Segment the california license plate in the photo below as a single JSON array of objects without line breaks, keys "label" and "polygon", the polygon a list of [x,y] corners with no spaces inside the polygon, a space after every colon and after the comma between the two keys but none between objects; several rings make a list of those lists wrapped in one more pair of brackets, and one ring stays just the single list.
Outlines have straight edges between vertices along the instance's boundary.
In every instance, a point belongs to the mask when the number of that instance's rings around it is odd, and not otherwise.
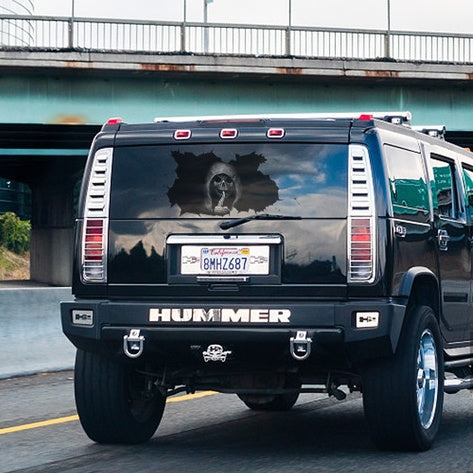
[{"label": "california license plate", "polygon": [[265,275],[269,274],[269,258],[270,250],[269,245],[247,246],[212,246],[190,245],[183,245],[181,248],[181,274],[186,275]]}]

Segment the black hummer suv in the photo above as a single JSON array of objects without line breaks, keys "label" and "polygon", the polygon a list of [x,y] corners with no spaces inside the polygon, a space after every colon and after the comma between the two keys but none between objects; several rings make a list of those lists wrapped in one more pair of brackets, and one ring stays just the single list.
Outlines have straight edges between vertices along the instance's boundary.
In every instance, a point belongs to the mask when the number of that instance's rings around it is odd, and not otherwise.
[{"label": "black hummer suv", "polygon": [[433,136],[439,129],[415,130],[408,125],[408,113],[357,116],[317,115],[206,117],[159,119],[150,124],[130,125],[111,119],[93,141],[84,177],[76,233],[73,289],[76,301],[61,303],[64,332],[76,347],[75,396],[80,420],[89,438],[101,443],[135,443],[149,440],[159,424],[168,395],[207,389],[236,394],[250,409],[289,410],[302,392],[323,392],[342,400],[348,391],[362,391],[366,417],[375,443],[381,448],[419,450],[429,449],[439,428],[444,394],[472,387],[472,327],[473,154]]}]

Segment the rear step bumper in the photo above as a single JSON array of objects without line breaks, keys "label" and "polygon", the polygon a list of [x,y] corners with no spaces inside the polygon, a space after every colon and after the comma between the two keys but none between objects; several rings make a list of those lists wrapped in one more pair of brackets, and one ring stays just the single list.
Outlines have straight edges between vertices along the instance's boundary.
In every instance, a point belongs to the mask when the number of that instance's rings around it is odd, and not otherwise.
[{"label": "rear step bumper", "polygon": [[[387,299],[357,302],[306,302],[296,303],[249,301],[245,303],[208,303],[180,304],[176,303],[96,300],[79,300],[61,303],[61,311],[63,330],[76,347],[110,345],[117,341],[121,345],[125,336],[130,337],[132,329],[145,338],[147,347],[156,347],[163,343],[184,344],[223,342],[242,343],[259,343],[264,352],[264,344],[288,344],[293,337],[293,346],[308,345],[305,341],[298,342],[298,332],[304,332],[314,345],[339,344],[351,344],[361,353],[371,343],[375,352],[394,353],[404,319],[405,307]],[[375,314],[376,326],[371,320],[369,314]],[[367,324],[363,319],[369,319]],[[359,316],[366,313],[366,317]]]}]

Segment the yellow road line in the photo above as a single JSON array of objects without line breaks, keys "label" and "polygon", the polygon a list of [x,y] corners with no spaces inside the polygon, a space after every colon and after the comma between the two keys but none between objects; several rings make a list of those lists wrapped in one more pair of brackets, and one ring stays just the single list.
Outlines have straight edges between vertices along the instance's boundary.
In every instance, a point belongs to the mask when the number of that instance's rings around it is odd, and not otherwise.
[{"label": "yellow road line", "polygon": [[197,393],[173,397],[167,399],[167,403],[180,402],[189,400],[202,398],[208,396],[217,394],[217,392],[213,391],[203,391]]},{"label": "yellow road line", "polygon": [[[78,415],[74,415],[70,416],[64,417],[26,424],[5,428],[0,429],[0,435],[38,428],[53,425],[76,421],[79,419]],[[203,391],[198,393],[168,398],[166,402],[169,403],[181,402],[213,395],[218,393],[212,391]]]},{"label": "yellow road line", "polygon": [[43,421],[15,426],[7,428],[0,429],[0,435],[5,434],[26,430],[58,424],[79,420],[77,415],[72,416],[64,417]]}]

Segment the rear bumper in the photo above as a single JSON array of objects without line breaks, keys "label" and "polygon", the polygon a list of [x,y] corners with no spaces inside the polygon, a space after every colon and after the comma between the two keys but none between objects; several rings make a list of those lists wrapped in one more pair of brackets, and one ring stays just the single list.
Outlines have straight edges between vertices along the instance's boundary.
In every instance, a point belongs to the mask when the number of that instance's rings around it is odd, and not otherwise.
[{"label": "rear bumper", "polygon": [[[287,347],[290,339],[300,330],[307,331],[316,347],[331,347],[339,353],[344,347],[348,358],[373,358],[392,354],[396,348],[404,318],[405,306],[386,299],[358,302],[267,303],[263,302],[217,306],[213,304],[177,304],[146,302],[132,302],[101,300],[78,300],[60,303],[63,331],[76,347],[85,350],[105,349],[118,352],[122,349],[123,337],[133,330],[139,330],[146,341],[145,351],[164,354],[197,346],[206,346],[214,343],[257,347],[263,355],[267,346],[269,352],[276,346]],[[357,312],[377,312],[379,316],[379,326],[371,328],[356,328],[355,321]]]}]

